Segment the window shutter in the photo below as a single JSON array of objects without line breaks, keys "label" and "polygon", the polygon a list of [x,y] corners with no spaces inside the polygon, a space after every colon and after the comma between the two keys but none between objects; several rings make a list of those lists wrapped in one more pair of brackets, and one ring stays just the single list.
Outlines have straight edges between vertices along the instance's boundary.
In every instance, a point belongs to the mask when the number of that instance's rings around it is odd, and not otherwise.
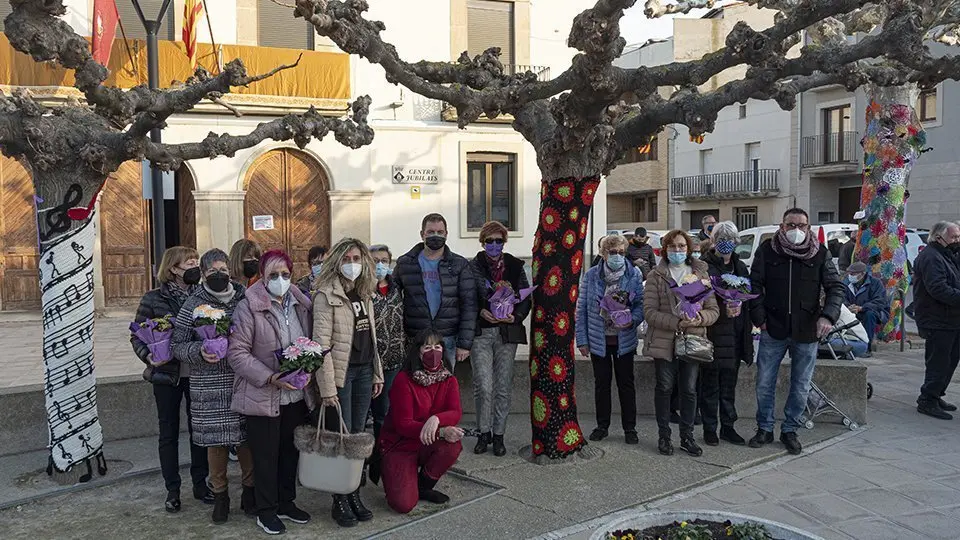
[{"label": "window shutter", "polygon": [[468,53],[472,58],[483,53],[487,49],[491,47],[501,47],[500,60],[504,65],[514,65],[514,28],[513,3],[489,0],[468,0]]},{"label": "window shutter", "polygon": [[[134,6],[132,0],[116,0],[116,4],[125,35],[127,39],[146,39],[146,32]],[[174,29],[174,18],[175,4],[174,0],[170,0],[162,25],[158,30],[158,39],[165,40],[176,40]],[[163,0],[138,0],[145,18],[155,20],[163,4]],[[124,39],[118,26],[116,39]]]},{"label": "window shutter", "polygon": [[258,21],[259,45],[267,47],[312,50],[314,42],[314,28],[301,18],[295,18],[291,8],[277,4],[270,0],[259,0],[257,4],[258,10]]}]

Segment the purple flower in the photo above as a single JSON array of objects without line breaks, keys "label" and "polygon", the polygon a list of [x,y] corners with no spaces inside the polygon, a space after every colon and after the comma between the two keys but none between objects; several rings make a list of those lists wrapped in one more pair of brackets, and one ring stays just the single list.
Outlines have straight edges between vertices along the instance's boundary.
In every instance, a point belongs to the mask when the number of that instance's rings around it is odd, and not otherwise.
[{"label": "purple flower", "polygon": [[671,285],[671,289],[680,301],[678,307],[681,313],[686,317],[691,320],[695,319],[703,307],[703,303],[714,291],[700,279],[681,285]]}]

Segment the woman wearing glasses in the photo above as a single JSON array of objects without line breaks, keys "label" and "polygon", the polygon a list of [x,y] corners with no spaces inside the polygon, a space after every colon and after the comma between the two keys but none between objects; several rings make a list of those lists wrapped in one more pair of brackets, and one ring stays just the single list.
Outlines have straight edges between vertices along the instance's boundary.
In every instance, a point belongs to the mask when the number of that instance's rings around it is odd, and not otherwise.
[{"label": "woman wearing glasses", "polygon": [[[626,443],[636,445],[639,441],[636,429],[636,395],[633,364],[638,344],[637,328],[643,320],[643,287],[640,269],[626,262],[627,241],[622,235],[610,235],[603,239],[600,246],[603,263],[589,269],[581,281],[576,312],[576,344],[581,354],[591,358],[595,375],[595,394],[597,417],[597,426],[588,438],[593,441],[599,441],[607,437],[611,418],[611,384],[615,372],[622,417],[622,425]],[[630,311],[631,317],[625,321],[610,316],[607,310],[601,311],[601,301],[617,299]]]},{"label": "woman wearing glasses", "polygon": [[471,261],[476,277],[479,313],[476,335],[470,354],[476,407],[477,423],[480,434],[474,450],[476,454],[485,453],[492,442],[494,456],[506,455],[504,436],[510,406],[514,364],[518,344],[526,344],[526,333],[522,323],[531,309],[531,302],[529,298],[515,305],[511,314],[498,318],[489,304],[489,299],[499,286],[508,284],[515,294],[529,287],[524,268],[524,262],[504,251],[508,236],[507,228],[499,222],[489,221],[480,230],[479,240],[483,250]]}]

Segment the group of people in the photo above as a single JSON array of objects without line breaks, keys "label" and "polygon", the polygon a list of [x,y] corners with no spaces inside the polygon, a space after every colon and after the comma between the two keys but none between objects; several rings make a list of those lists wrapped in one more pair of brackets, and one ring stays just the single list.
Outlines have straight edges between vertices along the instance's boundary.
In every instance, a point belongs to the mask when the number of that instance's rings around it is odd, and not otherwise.
[{"label": "group of people", "polygon": [[[446,246],[447,224],[443,216],[431,213],[422,220],[421,241],[394,263],[391,248],[345,237],[328,249],[318,245],[308,252],[309,275],[297,276],[290,256],[281,250],[264,251],[246,238],[235,243],[228,254],[216,248],[199,255],[192,247],[169,247],[158,268],[159,287],[144,294],[135,321],[173,317],[172,361],[155,366],[149,347],[134,335],[130,339],[137,357],[148,366],[143,377],[153,383],[159,422],[159,454],[167,495],[164,508],[173,514],[182,508],[178,453],[181,403],[186,402],[191,448],[191,475],[194,498],[212,506],[212,521],[225,523],[231,513],[226,466],[234,453],[241,469],[240,508],[270,535],[285,532],[285,522],[307,523],[312,516],[295,505],[299,453],[293,439],[297,426],[318,423],[321,408],[326,411],[326,425],[341,425],[337,409],[350,433],[364,432],[371,413],[376,444],[361,481],[382,482],[389,507],[406,514],[420,501],[443,503],[450,499],[434,487],[462,452],[460,388],[453,372],[457,362],[471,357],[479,434],[474,452],[506,455],[504,439],[517,345],[526,342],[523,321],[530,311],[530,300],[521,301],[506,318],[496,318],[487,301],[498,283],[507,282],[516,291],[529,287],[523,262],[505,252],[509,231],[499,222],[486,223],[478,235],[482,249],[469,261]],[[302,390],[284,381],[278,353],[304,336],[330,352]],[[222,310],[232,325],[224,356],[208,349],[194,322],[196,311]],[[331,516],[341,526],[349,527],[373,518],[357,492],[333,496]]]},{"label": "group of people", "polygon": [[[860,302],[858,313],[875,313],[871,304],[859,300],[865,278],[858,273],[848,280],[847,292],[829,253],[811,233],[808,214],[797,207],[785,213],[777,235],[761,244],[749,271],[734,250],[739,243],[738,227],[728,221],[718,223],[711,215],[696,238],[679,229],[662,236],[659,263],[642,227],[629,242],[618,234],[601,239],[599,259],[582,279],[576,315],[576,344],[581,354],[590,357],[594,369],[597,425],[588,438],[597,442],[609,436],[612,379],[615,375],[626,444],[638,444],[633,363],[639,343],[638,330],[644,322],[643,354],[655,360],[654,401],[659,434],[658,451],[666,456],[675,453],[671,433],[671,413],[679,412],[680,449],[696,457],[704,452],[694,438],[694,423],[702,422],[704,443],[713,447],[723,441],[758,448],[773,442],[775,392],[780,364],[788,351],[791,359],[790,388],[779,438],[792,455],[803,451],[796,433],[801,425],[820,340],[827,335],[839,319],[848,293]],[[672,288],[691,279],[705,280],[729,274],[750,279],[756,299],[741,305],[708,296],[693,318],[679,308],[679,299]],[[734,428],[737,417],[735,399],[739,366],[753,363],[756,355],[757,428],[748,442]],[[702,364],[676,358],[676,339],[686,334],[708,339],[713,344],[712,362]],[[604,315],[600,300],[619,291],[629,303],[632,319],[628,324]],[[761,329],[758,352],[754,353],[753,327]]]}]

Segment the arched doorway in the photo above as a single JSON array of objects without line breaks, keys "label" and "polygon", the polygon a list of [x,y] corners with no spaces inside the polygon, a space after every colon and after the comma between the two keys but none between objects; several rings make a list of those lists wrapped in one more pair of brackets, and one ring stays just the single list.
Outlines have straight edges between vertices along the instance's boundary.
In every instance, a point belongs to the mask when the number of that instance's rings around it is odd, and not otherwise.
[{"label": "arched doorway", "polygon": [[134,161],[129,161],[122,164],[118,170],[110,175],[101,192],[100,205],[100,236],[104,290],[107,307],[125,307],[136,306],[144,293],[151,288],[151,245],[149,201],[142,198],[142,163]]},{"label": "arched doorway", "polygon": [[[278,149],[266,153],[258,158],[249,169],[244,182],[246,192],[244,204],[245,230],[246,238],[257,242],[265,249],[281,248],[287,251],[293,259],[295,265],[294,274],[301,276],[309,272],[307,257],[310,247],[317,245],[330,246],[330,233],[329,180],[320,164],[304,152],[292,149]],[[254,230],[254,216],[273,216],[273,229]]]},{"label": "arched doorway", "polygon": [[30,173],[19,163],[13,159],[0,156],[0,283],[0,305],[4,311],[35,310],[39,309],[41,296],[40,292],[37,266],[38,261],[37,231],[34,198],[34,190]]}]

